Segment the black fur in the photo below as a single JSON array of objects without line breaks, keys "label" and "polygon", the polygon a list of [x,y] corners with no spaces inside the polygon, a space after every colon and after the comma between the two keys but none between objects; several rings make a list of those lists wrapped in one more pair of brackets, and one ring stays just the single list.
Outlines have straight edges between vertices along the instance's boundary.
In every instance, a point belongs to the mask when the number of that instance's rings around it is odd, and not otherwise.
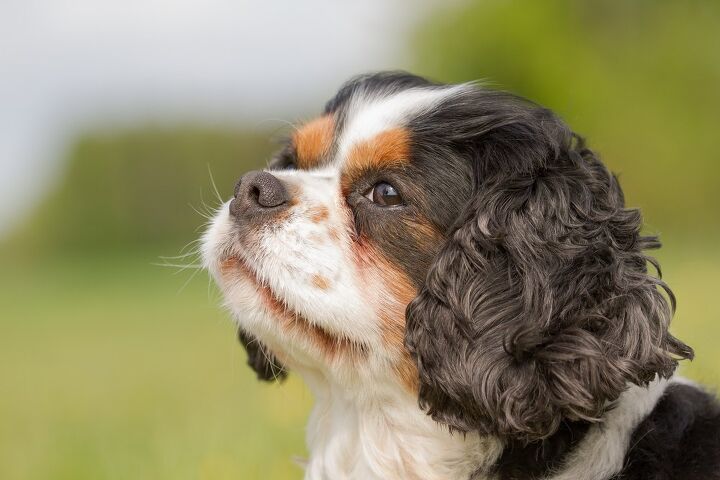
[{"label": "black fur", "polygon": [[561,466],[567,455],[584,437],[590,426],[590,422],[563,422],[555,433],[548,438],[528,443],[517,441],[509,441],[506,445],[502,455],[497,463],[495,472],[500,480],[522,480],[543,479],[551,472]]},{"label": "black fur", "polygon": [[[696,387],[680,384],[674,384],[669,386],[656,406],[635,429],[632,435],[622,471],[610,480],[720,480],[720,405],[714,397]],[[552,478],[552,472],[561,470],[564,461],[575,446],[583,439],[591,424],[587,422],[564,422],[555,434],[546,439],[528,443],[509,441],[494,470],[500,480],[527,480]]]},{"label": "black fur", "polygon": [[438,421],[460,431],[477,431],[519,441],[533,441],[554,435],[562,421],[599,421],[608,402],[614,401],[630,382],[644,386],[657,375],[670,377],[679,359],[692,357],[692,350],[667,332],[672,311],[661,291],[674,298],[663,281],[647,273],[646,262],[654,263],[642,250],[660,247],[656,237],[640,235],[641,219],[638,210],[625,208],[620,185],[592,151],[552,112],[511,95],[475,88],[445,103],[421,120],[416,129],[429,139],[451,146],[472,165],[475,178],[474,194],[429,271],[420,295],[407,308],[406,345],[417,361],[420,379],[420,404]]},{"label": "black fur", "polygon": [[638,426],[632,437],[626,459],[626,466],[621,473],[612,480],[720,480],[720,405],[712,396],[697,388],[686,385],[671,385],[651,414]]},{"label": "black fur", "polygon": [[247,363],[256,373],[259,380],[267,381],[284,380],[287,376],[287,370],[269,350],[253,336],[241,329],[238,329],[238,339],[245,349],[248,356]]}]

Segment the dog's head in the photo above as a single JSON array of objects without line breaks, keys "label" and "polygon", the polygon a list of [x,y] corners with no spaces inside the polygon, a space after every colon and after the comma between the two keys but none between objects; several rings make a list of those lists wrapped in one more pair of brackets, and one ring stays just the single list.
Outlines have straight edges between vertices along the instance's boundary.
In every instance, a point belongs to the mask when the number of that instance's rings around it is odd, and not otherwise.
[{"label": "dog's head", "polygon": [[667,332],[672,311],[662,290],[675,302],[665,283],[647,272],[647,262],[658,265],[642,251],[660,246],[656,238],[642,235],[639,211],[626,208],[617,180],[573,132],[552,112],[515,96],[472,85],[438,85],[408,74],[388,73],[358,77],[344,86],[316,119],[301,125],[265,171],[248,173],[237,183],[233,199],[221,208],[204,238],[204,257],[240,327],[240,337],[249,354],[249,363],[263,380],[283,377],[287,367],[327,377],[351,389],[405,389],[437,421],[456,429],[530,440],[552,435],[562,420],[596,420],[630,383],[646,384],[656,376],[670,377],[679,359],[692,357],[692,350]]}]

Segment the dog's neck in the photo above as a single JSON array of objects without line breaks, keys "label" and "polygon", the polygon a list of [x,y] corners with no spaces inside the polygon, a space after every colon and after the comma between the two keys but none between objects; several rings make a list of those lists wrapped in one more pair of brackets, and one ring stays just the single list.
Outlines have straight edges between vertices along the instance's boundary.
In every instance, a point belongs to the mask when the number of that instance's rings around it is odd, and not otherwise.
[{"label": "dog's neck", "polygon": [[498,440],[473,434],[450,433],[448,428],[435,422],[418,407],[417,396],[396,387],[377,385],[349,389],[329,380],[323,376],[305,372],[303,376],[315,396],[316,402],[308,422],[307,441],[310,454],[306,467],[305,480],[346,478],[379,479],[397,478],[412,479],[441,479],[464,478],[485,478],[481,472],[491,467],[502,451],[502,446]]},{"label": "dog's neck", "polygon": [[[310,453],[306,466],[305,480],[319,480],[341,478],[383,479],[392,478],[415,479],[459,479],[488,480],[495,479],[505,444],[496,438],[472,434],[450,433],[448,428],[437,423],[418,407],[417,397],[408,391],[379,382],[371,386],[352,388],[329,380],[323,375],[306,371],[301,374],[317,399],[308,423],[307,442]],[[547,478],[554,480],[593,480],[609,478],[621,469],[628,441],[637,424],[651,411],[669,383],[683,381],[676,377],[670,381],[656,380],[647,387],[630,386],[619,398],[615,408],[607,412],[603,422],[592,426],[563,461],[563,465]]]}]

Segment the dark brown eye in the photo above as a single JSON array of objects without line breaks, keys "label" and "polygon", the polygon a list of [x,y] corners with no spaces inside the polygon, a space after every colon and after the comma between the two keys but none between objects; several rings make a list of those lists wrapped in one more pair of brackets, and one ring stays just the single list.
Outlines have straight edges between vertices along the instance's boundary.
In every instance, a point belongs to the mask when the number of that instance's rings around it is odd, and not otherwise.
[{"label": "dark brown eye", "polygon": [[402,204],[402,198],[394,187],[388,183],[384,182],[379,182],[372,187],[365,196],[374,203],[381,206],[393,206]]}]

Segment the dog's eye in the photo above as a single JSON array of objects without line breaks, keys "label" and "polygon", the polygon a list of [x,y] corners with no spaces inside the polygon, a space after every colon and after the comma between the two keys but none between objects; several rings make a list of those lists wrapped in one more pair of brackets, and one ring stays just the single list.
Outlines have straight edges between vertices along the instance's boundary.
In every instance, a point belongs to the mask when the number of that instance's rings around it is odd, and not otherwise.
[{"label": "dog's eye", "polygon": [[385,182],[379,182],[372,187],[364,196],[374,203],[381,206],[393,206],[402,204],[402,199],[395,187]]}]

